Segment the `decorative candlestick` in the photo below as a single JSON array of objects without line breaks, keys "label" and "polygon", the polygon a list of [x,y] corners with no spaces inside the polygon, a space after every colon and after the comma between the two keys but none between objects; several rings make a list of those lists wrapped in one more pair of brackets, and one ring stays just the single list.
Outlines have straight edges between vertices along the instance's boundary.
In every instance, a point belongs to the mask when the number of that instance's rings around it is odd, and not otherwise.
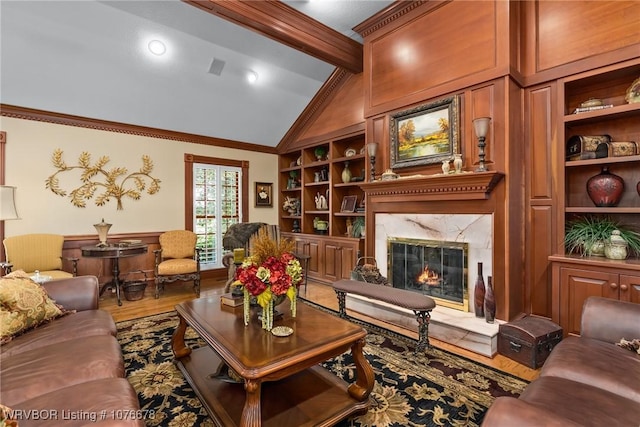
[{"label": "decorative candlestick", "polygon": [[234,263],[236,264],[240,264],[244,261],[245,255],[245,249],[243,248],[235,248],[233,251],[234,259]]},{"label": "decorative candlestick", "polygon": [[370,162],[370,181],[375,181],[375,159],[378,146],[377,142],[372,142],[367,144],[367,151],[369,156]]},{"label": "decorative candlestick", "polygon": [[478,139],[479,155],[479,164],[475,171],[482,172],[487,171],[485,164],[485,156],[486,136],[489,128],[489,124],[491,119],[490,117],[484,117],[473,120],[473,123],[476,135]]}]

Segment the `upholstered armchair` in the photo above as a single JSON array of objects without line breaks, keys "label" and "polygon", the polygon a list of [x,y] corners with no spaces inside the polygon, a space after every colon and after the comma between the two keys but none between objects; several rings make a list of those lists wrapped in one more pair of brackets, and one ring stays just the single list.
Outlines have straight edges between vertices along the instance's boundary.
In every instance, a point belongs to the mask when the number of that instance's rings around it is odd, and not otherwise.
[{"label": "upholstered armchair", "polygon": [[[14,270],[22,270],[31,275],[37,271],[44,276],[49,276],[53,279],[67,278],[77,276],[77,266],[78,258],[63,257],[62,252],[64,241],[64,236],[55,234],[24,234],[5,238],[3,242],[7,261],[0,264],[6,275]],[[63,271],[63,260],[71,261],[72,267],[72,272]]]},{"label": "upholstered armchair", "polygon": [[193,280],[194,290],[198,298],[200,295],[200,249],[196,247],[197,237],[194,232],[187,230],[176,230],[163,233],[159,237],[160,249],[154,250],[155,258],[155,298],[159,298],[160,291],[164,288],[164,283],[171,283],[179,280],[185,282]]}]

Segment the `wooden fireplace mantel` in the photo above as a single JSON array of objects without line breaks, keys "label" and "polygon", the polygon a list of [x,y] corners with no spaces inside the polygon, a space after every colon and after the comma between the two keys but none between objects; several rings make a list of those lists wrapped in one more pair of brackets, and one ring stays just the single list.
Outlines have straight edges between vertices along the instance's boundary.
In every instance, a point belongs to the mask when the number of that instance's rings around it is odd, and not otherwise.
[{"label": "wooden fireplace mantel", "polygon": [[452,200],[475,200],[488,199],[491,192],[505,175],[496,171],[488,171],[486,172],[472,172],[457,174],[418,175],[383,181],[366,182],[360,183],[360,187],[365,193],[367,197],[374,196],[401,196],[411,199],[418,198],[425,201]]}]

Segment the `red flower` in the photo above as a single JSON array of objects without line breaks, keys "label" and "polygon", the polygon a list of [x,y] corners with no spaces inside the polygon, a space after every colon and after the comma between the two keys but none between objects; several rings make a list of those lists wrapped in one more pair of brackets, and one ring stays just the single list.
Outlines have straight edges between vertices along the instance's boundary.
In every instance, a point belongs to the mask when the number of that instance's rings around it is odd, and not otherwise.
[{"label": "red flower", "polygon": [[[237,268],[235,275],[235,280],[243,285],[252,296],[257,296],[261,294],[269,287],[274,295],[284,295],[292,285],[298,285],[301,280],[301,274],[298,283],[293,283],[292,277],[287,272],[287,266],[296,259],[291,253],[284,253],[279,259],[270,255],[261,265],[247,264]],[[268,270],[268,275],[263,269],[258,274],[260,268]]]}]

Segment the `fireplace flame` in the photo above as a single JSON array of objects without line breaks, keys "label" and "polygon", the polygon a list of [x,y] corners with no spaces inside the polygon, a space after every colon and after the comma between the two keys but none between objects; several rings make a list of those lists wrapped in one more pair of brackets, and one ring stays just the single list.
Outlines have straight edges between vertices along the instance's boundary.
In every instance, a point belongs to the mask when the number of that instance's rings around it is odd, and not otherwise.
[{"label": "fireplace flame", "polygon": [[417,278],[417,282],[429,286],[438,286],[441,284],[442,280],[439,274],[435,270],[430,270],[428,264]]}]

